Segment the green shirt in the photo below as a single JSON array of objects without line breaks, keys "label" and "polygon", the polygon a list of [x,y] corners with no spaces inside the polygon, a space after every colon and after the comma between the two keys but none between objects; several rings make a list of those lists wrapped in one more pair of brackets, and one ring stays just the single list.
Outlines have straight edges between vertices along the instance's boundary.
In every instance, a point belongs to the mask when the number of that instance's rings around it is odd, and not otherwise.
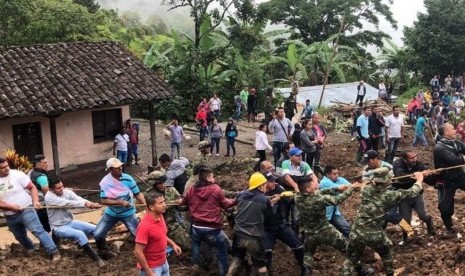
[{"label": "green shirt", "polygon": [[248,96],[249,93],[245,90],[242,90],[240,93],[240,97],[243,104],[247,106]]},{"label": "green shirt", "polygon": [[308,176],[312,174],[313,174],[313,172],[308,163],[302,161],[298,166],[293,166],[291,160],[285,160],[282,164],[281,169],[282,167],[282,174],[285,175],[290,174],[288,175],[297,176]]}]

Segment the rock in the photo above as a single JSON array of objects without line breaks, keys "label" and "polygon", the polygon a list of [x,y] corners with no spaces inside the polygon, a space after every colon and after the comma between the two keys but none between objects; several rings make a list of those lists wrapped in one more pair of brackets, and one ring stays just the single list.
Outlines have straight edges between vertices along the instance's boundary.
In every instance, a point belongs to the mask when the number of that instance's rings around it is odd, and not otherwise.
[{"label": "rock", "polygon": [[396,269],[395,268],[394,275],[398,275],[403,273],[404,272],[406,268],[405,267],[401,267]]},{"label": "rock", "polygon": [[119,253],[121,248],[121,246],[125,243],[122,241],[116,241],[112,243],[111,246],[113,251],[117,253]]}]

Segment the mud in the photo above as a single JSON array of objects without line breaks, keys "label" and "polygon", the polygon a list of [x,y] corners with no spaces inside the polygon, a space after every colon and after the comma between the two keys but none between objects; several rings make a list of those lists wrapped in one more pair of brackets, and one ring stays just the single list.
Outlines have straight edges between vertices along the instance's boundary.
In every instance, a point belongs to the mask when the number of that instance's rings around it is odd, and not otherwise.
[{"label": "mud", "polygon": [[[427,209],[432,216],[437,229],[438,235],[434,237],[426,236],[426,227],[415,217],[413,224],[418,237],[411,243],[402,246],[398,244],[402,239],[401,231],[395,226],[389,225],[387,232],[394,244],[394,263],[397,275],[465,275],[465,242],[463,238],[441,239],[441,234],[444,230],[437,208],[437,192],[433,187],[425,185],[424,195]],[[70,243],[66,244],[66,249],[61,250],[63,258],[59,263],[52,263],[48,258],[45,253],[41,251],[29,256],[18,246],[12,246],[0,252],[2,257],[0,269],[0,275],[133,275],[137,273],[135,259],[133,255],[133,244],[126,241],[122,247],[119,255],[110,261],[107,267],[99,268],[75,246]],[[348,134],[330,133],[321,161],[323,165],[331,164],[337,166],[344,177],[351,179],[360,174],[361,167],[357,167],[354,160],[357,144]],[[315,256],[314,275],[339,275],[344,259],[344,255],[329,247],[320,247]],[[250,170],[250,165],[244,163],[221,170],[216,177],[223,187],[232,190],[240,190],[246,187],[247,176],[246,172]],[[287,247],[278,242],[274,252],[274,275],[299,275],[299,270],[292,253]],[[171,275],[216,275],[216,263],[212,264],[209,271],[203,271],[199,273],[193,269],[188,252],[178,257],[173,256],[169,257]],[[463,236],[465,195],[460,190],[456,195],[456,205],[454,223]],[[351,223],[360,203],[359,194],[357,192],[341,205],[342,212]],[[74,180],[73,185],[79,185],[86,186],[78,179],[85,179],[88,187],[94,187],[104,172],[98,171],[90,176],[89,171],[78,174],[74,174],[69,178]],[[420,160],[428,165],[432,166],[432,149],[418,148],[417,153]],[[254,152],[250,145],[235,143],[240,157],[251,157]],[[365,257],[370,266],[376,269],[378,275],[383,275],[382,264],[371,258],[372,254],[368,252]],[[406,137],[401,141],[400,150],[410,148],[410,144],[413,138],[413,133],[411,129],[407,129]],[[142,137],[141,156],[143,160],[149,160],[149,143],[146,137]],[[193,158],[196,153],[193,140],[190,147],[188,143],[184,149],[187,157]],[[224,157],[212,157],[212,163],[219,164],[225,161]],[[140,167],[131,169],[135,174],[145,171],[145,163]],[[160,137],[161,152],[167,152],[168,148]],[[229,226],[225,225],[225,231],[230,237],[232,232]],[[240,275],[248,275],[242,269]]]}]

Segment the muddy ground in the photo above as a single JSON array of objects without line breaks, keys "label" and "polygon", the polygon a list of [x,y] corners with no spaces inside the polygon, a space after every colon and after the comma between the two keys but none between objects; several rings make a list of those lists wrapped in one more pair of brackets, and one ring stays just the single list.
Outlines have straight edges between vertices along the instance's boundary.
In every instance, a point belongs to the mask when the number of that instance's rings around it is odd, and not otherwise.
[{"label": "muddy ground", "polygon": [[[388,234],[394,244],[394,262],[397,275],[465,275],[465,243],[462,238],[446,239],[426,236],[426,229],[417,219],[413,221],[418,237],[414,242],[400,247],[401,235],[401,230],[394,226],[388,226]],[[0,275],[132,275],[136,274],[135,261],[132,251],[133,245],[127,242],[123,246],[118,256],[111,261],[107,267],[99,269],[75,247],[69,244],[62,252],[63,258],[59,263],[51,263],[42,252],[27,257],[21,249],[16,245],[0,253],[6,258],[0,261]],[[361,169],[355,165],[354,158],[357,145],[348,134],[330,133],[322,160],[323,165],[329,164],[336,165],[344,177],[351,178],[360,173]],[[315,256],[315,275],[339,275],[345,256],[329,247],[321,247]],[[243,163],[223,170],[217,175],[217,179],[223,187],[233,190],[239,190],[246,186],[247,172],[250,166]],[[274,275],[298,275],[299,271],[292,253],[289,249],[278,242],[275,248],[274,259]],[[95,188],[99,180],[104,174],[101,167],[97,166],[81,172],[70,172],[64,175],[68,186]],[[190,275],[194,274],[188,253],[184,253],[179,257],[169,257],[171,275]],[[437,192],[430,186],[425,185],[424,195],[428,210],[433,217],[439,235],[443,230],[437,207]],[[465,193],[459,191],[456,196],[456,202],[455,223],[463,235]],[[358,193],[354,193],[348,200],[342,204],[342,211],[351,223],[360,202]],[[252,156],[254,151],[250,145],[237,143],[239,159]],[[420,160],[429,165],[432,165],[432,149],[422,149],[417,151]],[[143,160],[149,160],[149,145],[147,137],[143,136],[141,140],[141,156]],[[407,135],[401,144],[400,149],[409,148],[413,134],[412,130],[407,130]],[[160,147],[160,152],[167,152],[168,144],[159,130],[159,136],[157,140]],[[147,164],[143,163],[140,167],[131,166],[130,173],[144,173]],[[192,159],[196,152],[195,148],[187,145],[185,149],[185,156]],[[383,275],[381,263],[371,260],[370,265],[376,269],[378,275]],[[220,164],[227,159],[220,157],[212,157],[212,161],[215,165]],[[216,275],[216,265],[212,264],[210,272],[203,275]],[[226,232],[231,236],[231,229],[225,225]],[[193,134],[191,144],[195,144],[197,138]],[[143,125],[142,131],[148,130],[147,126]]]}]

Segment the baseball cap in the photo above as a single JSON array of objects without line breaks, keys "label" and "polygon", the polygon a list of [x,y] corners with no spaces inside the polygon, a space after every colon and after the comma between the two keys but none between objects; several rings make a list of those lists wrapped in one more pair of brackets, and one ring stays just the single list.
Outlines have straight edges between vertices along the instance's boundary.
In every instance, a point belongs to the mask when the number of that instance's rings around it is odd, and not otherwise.
[{"label": "baseball cap", "polygon": [[364,163],[368,163],[368,159],[369,160],[376,158],[379,158],[379,153],[377,151],[373,150],[368,150],[368,151],[364,153],[363,157],[364,157],[362,161]]},{"label": "baseball cap", "polygon": [[123,163],[118,159],[113,157],[113,158],[108,159],[106,163],[106,169],[104,170],[109,170],[111,168],[117,168],[121,167],[124,163]]},{"label": "baseball cap", "polygon": [[274,182],[279,178],[276,176],[272,174],[274,173],[270,172],[265,172],[267,173],[263,173],[263,174],[267,180],[267,181],[272,182]]},{"label": "baseball cap", "polygon": [[302,151],[298,148],[295,147],[293,148],[289,151],[289,156],[300,155],[302,154]]}]

